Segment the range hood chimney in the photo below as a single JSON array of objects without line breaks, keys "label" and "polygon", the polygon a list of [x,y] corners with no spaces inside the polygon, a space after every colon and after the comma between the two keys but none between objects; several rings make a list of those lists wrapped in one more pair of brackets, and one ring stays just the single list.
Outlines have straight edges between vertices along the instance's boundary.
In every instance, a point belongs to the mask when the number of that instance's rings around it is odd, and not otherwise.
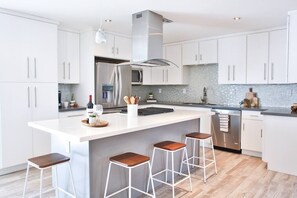
[{"label": "range hood chimney", "polygon": [[169,66],[173,65],[179,67],[170,61],[163,59],[163,16],[149,10],[146,10],[132,15],[132,61],[131,65],[146,66],[150,67],[161,66]]}]

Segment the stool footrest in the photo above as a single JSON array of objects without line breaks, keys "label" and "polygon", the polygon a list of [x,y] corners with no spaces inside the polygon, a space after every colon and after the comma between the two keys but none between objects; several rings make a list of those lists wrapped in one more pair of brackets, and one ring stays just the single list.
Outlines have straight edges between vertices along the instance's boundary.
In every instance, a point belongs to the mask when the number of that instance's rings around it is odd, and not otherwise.
[{"label": "stool footrest", "polygon": [[[165,169],[163,170],[158,172],[152,175],[152,179],[159,182],[167,185],[174,186],[182,182],[190,177],[190,176],[180,172],[169,170],[171,169]],[[161,174],[168,171],[169,172],[173,172],[179,175],[185,176],[184,177],[184,178],[178,181],[173,184],[165,181],[159,180],[161,179],[153,178],[156,177],[156,176]]]},{"label": "stool footrest", "polygon": [[128,186],[115,192],[111,194],[106,196],[106,198],[111,197],[119,193],[128,189],[130,187]]}]

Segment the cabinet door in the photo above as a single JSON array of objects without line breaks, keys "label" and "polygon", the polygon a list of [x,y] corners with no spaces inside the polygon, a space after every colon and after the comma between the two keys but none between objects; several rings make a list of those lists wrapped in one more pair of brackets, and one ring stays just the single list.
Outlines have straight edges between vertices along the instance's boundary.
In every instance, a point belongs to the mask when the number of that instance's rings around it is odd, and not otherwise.
[{"label": "cabinet door", "polygon": [[24,163],[26,162],[28,158],[32,157],[32,129],[28,127],[28,123],[31,119],[31,115],[32,99],[30,94],[31,90],[29,84],[25,83],[0,83],[0,149],[0,167],[4,168]]},{"label": "cabinet door", "polygon": [[[114,42],[115,38],[114,35],[107,33],[106,34],[107,42],[105,43],[99,44],[95,43],[95,51],[95,56],[104,57],[114,58],[115,49],[114,48]],[[94,32],[94,42],[95,42],[95,38],[96,32]]]},{"label": "cabinet door", "polygon": [[269,37],[268,32],[264,32],[266,33],[258,33],[256,34],[248,35],[247,42],[247,83],[250,84],[266,84],[268,81],[268,57],[269,41]]},{"label": "cabinet door", "polygon": [[152,68],[150,67],[142,67],[143,71],[143,85],[148,85],[152,84]]},{"label": "cabinet door", "polygon": [[194,43],[188,43],[182,44],[182,65],[194,65],[198,64],[198,43],[196,42],[192,42]]},{"label": "cabinet door", "polygon": [[163,68],[165,67],[152,67],[151,72],[152,72],[151,75],[151,84],[156,85],[160,85],[165,84],[165,75],[166,69]]},{"label": "cabinet door", "polygon": [[0,52],[1,56],[0,61],[0,82],[30,82],[30,72],[31,68],[30,68],[28,47],[30,44],[26,37],[27,37],[26,30],[26,22],[30,21],[22,18],[4,14],[0,14],[0,22],[1,26],[0,37]]},{"label": "cabinet door", "polygon": [[[57,107],[58,102],[57,95],[58,91],[58,87],[56,83],[36,83],[31,86],[32,88],[32,103],[33,101],[32,110],[32,120],[35,121],[51,119],[57,119],[58,117],[58,105]],[[45,154],[50,152],[50,150],[51,138],[49,134],[43,132],[36,129],[33,129],[33,156],[36,156]]]},{"label": "cabinet door", "polygon": [[218,80],[219,84],[242,84],[246,83],[246,36],[238,36],[234,37],[231,37],[227,38],[219,39],[218,44]]},{"label": "cabinet door", "polygon": [[79,74],[80,70],[79,65],[79,34],[70,32],[67,32],[67,72],[65,73],[69,74],[66,76],[67,80],[67,83],[79,83]]},{"label": "cabinet door", "polygon": [[200,52],[199,59],[199,64],[206,64],[217,63],[218,61],[217,51],[218,52],[217,40],[209,40],[207,41],[203,41],[199,42],[199,54]]},{"label": "cabinet door", "polygon": [[242,134],[241,141],[242,139],[241,145],[242,149],[253,151],[262,152],[262,135],[263,121],[257,120],[253,120],[243,119],[242,122]]},{"label": "cabinet door", "polygon": [[182,62],[181,49],[181,45],[173,45],[171,46],[166,46],[165,55],[166,59],[176,64],[179,67],[174,66],[168,67],[168,69],[165,73],[165,77],[167,84],[183,84],[183,77]]},{"label": "cabinet door", "polygon": [[67,82],[66,77],[67,73],[66,75],[67,56],[67,32],[65,31],[60,31],[59,29],[58,34],[58,82],[61,83],[65,83]]},{"label": "cabinet door", "polygon": [[287,42],[287,32],[284,28],[284,30],[279,30],[270,32],[270,37],[269,35],[270,40],[269,45],[269,69],[268,82],[271,83],[286,83],[287,81],[287,66],[286,62]]},{"label": "cabinet door", "polygon": [[290,14],[288,18],[288,28],[289,36],[288,41],[289,39],[288,46],[288,51],[289,49],[288,56],[288,82],[291,83],[297,83],[297,58],[296,54],[297,48],[297,12],[293,12],[295,13]]},{"label": "cabinet door", "polygon": [[123,37],[117,36],[115,36],[115,58],[127,60],[131,60],[132,42],[130,38]]},{"label": "cabinet door", "polygon": [[31,20],[30,23],[27,23],[27,29],[29,34],[27,38],[30,42],[30,47],[28,51],[30,51],[30,59],[32,67],[32,75],[31,82],[58,82],[57,59],[57,36],[58,34],[57,29],[57,25],[36,21]]}]

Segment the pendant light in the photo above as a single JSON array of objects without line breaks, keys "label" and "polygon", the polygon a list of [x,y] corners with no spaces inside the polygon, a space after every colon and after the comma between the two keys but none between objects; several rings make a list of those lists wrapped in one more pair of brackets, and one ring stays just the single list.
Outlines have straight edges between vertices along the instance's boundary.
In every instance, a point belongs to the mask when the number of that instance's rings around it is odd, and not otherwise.
[{"label": "pendant light", "polygon": [[107,41],[106,35],[103,29],[102,28],[102,17],[101,19],[100,26],[97,32],[96,31],[95,42],[98,44],[105,44]]}]

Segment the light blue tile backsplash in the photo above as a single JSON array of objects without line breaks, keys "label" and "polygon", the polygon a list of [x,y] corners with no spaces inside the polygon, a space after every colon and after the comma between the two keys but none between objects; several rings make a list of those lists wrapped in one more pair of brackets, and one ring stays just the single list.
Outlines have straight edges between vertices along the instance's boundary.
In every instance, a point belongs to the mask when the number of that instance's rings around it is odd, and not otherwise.
[{"label": "light blue tile backsplash", "polygon": [[[173,102],[201,102],[201,98],[203,93],[203,87],[207,87],[208,101],[210,103],[233,105],[238,105],[245,97],[246,92],[252,87],[254,92],[257,92],[261,106],[276,107],[290,107],[293,103],[297,103],[297,84],[275,85],[218,85],[218,65],[205,65],[203,66],[190,66],[190,80],[189,85],[183,86],[132,86],[133,94],[141,96],[143,100],[147,98],[149,92],[153,92],[154,96],[158,101]],[[186,90],[186,94],[182,93],[184,88]],[[159,89],[162,89],[162,93],[159,93]]]},{"label": "light blue tile backsplash", "polygon": [[70,101],[71,100],[71,96],[73,92],[74,94],[73,86],[75,85],[67,84],[59,84],[58,86],[58,90],[61,91],[61,98],[62,102],[66,101]]}]

